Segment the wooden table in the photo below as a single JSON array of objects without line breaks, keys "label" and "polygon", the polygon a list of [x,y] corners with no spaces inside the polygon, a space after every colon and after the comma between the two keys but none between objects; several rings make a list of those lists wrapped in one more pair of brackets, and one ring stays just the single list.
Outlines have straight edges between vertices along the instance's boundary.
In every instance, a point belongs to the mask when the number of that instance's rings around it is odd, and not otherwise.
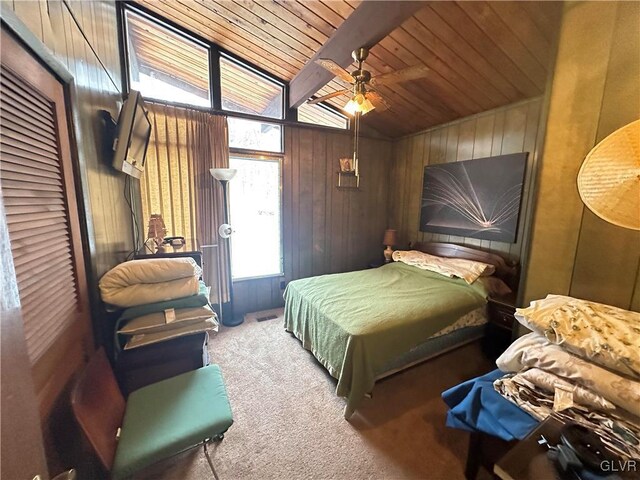
[{"label": "wooden table", "polygon": [[494,466],[494,474],[502,480],[538,480],[543,479],[547,480],[560,479],[555,467],[547,455],[548,447],[537,443],[542,434],[552,446],[560,442],[560,432],[564,424],[552,417],[548,417],[545,421],[541,422],[525,439],[521,441],[498,461]]},{"label": "wooden table", "polygon": [[[548,417],[533,430],[525,439],[518,443],[498,461],[494,465],[494,475],[503,480],[574,480],[578,477],[571,473],[562,473],[548,456],[548,447],[544,444],[539,444],[538,441],[543,435],[550,445],[554,446],[560,443],[560,433],[565,424],[553,417]],[[633,462],[633,466],[629,465],[625,471],[620,471],[621,465],[617,462],[611,466],[610,475],[601,474],[600,478],[604,480],[638,479],[638,464]]]}]

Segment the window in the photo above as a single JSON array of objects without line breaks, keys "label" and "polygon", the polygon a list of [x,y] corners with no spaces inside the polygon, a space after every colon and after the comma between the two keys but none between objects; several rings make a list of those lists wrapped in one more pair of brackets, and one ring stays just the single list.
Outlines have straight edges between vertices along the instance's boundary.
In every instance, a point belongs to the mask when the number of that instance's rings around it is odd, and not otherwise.
[{"label": "window", "polygon": [[349,129],[348,117],[340,114],[321,104],[310,104],[304,103],[298,107],[298,121],[306,123],[314,124],[343,129]]},{"label": "window", "polygon": [[283,118],[283,86],[254,71],[242,65],[238,62],[221,55],[220,60],[221,91],[222,107],[225,110],[279,119]]},{"label": "window", "polygon": [[230,117],[228,119],[229,143],[229,147],[233,149],[244,149],[268,152],[283,153],[282,125]]},{"label": "window", "polygon": [[281,187],[280,159],[230,156],[230,168],[237,169],[237,174],[229,183],[229,200],[230,222],[234,231],[231,237],[231,248],[232,276],[234,280],[282,274]]},{"label": "window", "polygon": [[211,106],[209,66],[209,52],[207,48],[152,21],[141,15],[126,9],[125,14],[130,87],[141,92],[143,97],[176,103],[207,107]]}]

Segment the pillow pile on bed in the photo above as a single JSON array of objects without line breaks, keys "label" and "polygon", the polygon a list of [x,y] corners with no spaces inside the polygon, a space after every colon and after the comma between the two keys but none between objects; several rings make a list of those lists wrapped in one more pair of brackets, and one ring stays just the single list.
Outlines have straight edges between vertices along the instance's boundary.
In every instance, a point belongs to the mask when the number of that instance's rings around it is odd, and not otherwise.
[{"label": "pillow pile on bed", "polygon": [[126,262],[115,267],[102,277],[99,284],[103,301],[120,308],[126,308],[116,323],[116,345],[127,350],[168,340],[174,338],[218,329],[217,316],[209,306],[209,290],[203,282],[199,281],[201,270],[192,258],[161,258]]},{"label": "pillow pile on bed", "polygon": [[398,250],[393,252],[392,257],[394,261],[398,261],[426,270],[432,271],[448,277],[458,277],[464,279],[467,284],[471,284],[482,276],[491,276],[495,271],[495,266],[480,262],[458,258],[449,258],[436,256],[415,250],[409,251],[402,251]]},{"label": "pillow pile on bed", "polygon": [[[498,359],[496,363],[500,370],[509,374],[494,382],[494,389],[540,421],[553,412],[571,421],[581,423],[610,439],[612,444],[620,442],[626,446],[619,452],[628,455],[630,451],[640,455],[640,376],[638,368],[638,356],[640,352],[640,314],[601,304],[559,295],[550,295],[545,299],[532,302],[530,307],[516,310],[517,321],[535,331],[516,340]],[[629,443],[628,438],[636,438]]]}]

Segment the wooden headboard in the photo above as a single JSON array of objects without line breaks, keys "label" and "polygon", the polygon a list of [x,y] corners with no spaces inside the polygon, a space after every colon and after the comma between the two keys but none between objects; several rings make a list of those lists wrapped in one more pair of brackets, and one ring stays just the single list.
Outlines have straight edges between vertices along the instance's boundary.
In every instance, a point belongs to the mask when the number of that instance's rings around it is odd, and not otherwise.
[{"label": "wooden headboard", "polygon": [[496,270],[495,275],[507,283],[512,289],[516,290],[518,285],[519,267],[517,262],[510,261],[495,253],[480,250],[460,245],[449,243],[427,242],[418,242],[410,245],[410,249],[417,250],[426,253],[443,257],[467,259],[494,265]]}]

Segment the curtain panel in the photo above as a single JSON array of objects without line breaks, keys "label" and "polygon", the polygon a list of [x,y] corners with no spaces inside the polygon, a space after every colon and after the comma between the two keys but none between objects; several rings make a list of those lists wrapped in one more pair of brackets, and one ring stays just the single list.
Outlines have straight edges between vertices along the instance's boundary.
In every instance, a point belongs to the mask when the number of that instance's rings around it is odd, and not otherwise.
[{"label": "curtain panel", "polygon": [[227,242],[219,241],[217,230],[219,225],[224,222],[222,188],[209,172],[210,168],[227,168],[229,164],[227,121],[225,117],[187,109],[152,103],[147,103],[152,129],[144,173],[141,179],[141,189],[144,235],[151,214],[162,214],[167,230],[167,236],[183,236],[188,244],[203,252],[205,280],[212,284],[214,280],[221,288],[221,302],[217,298],[217,292],[212,292],[212,302],[225,303],[229,301],[229,276],[226,270]]}]

